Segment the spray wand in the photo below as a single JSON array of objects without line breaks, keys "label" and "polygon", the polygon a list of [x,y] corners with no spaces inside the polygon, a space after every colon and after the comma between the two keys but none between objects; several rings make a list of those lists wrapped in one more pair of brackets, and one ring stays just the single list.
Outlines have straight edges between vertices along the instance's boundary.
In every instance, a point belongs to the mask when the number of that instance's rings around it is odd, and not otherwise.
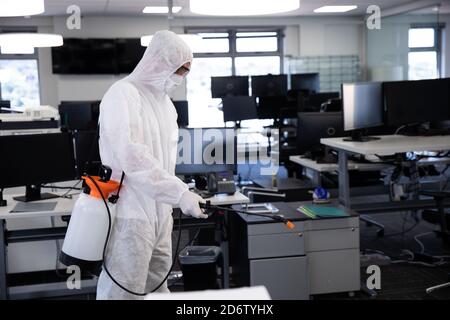
[{"label": "spray wand", "polygon": [[238,210],[226,207],[211,205],[210,201],[209,200],[205,202],[207,203],[200,203],[200,207],[205,210],[209,217],[211,215],[208,213],[214,210],[219,210],[237,213],[241,213],[249,215],[258,216],[269,218],[273,220],[281,222],[285,224],[287,228],[291,230],[295,228],[295,224],[281,215],[275,214],[269,214],[255,213],[242,210]]}]

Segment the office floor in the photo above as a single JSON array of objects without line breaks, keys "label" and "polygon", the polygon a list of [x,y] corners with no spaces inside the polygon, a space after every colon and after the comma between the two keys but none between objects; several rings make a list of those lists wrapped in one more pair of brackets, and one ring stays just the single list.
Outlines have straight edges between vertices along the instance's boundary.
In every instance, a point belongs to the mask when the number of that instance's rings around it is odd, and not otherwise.
[{"label": "office floor", "polygon": [[[399,257],[404,249],[416,252],[422,251],[420,245],[413,239],[416,235],[424,234],[419,239],[423,244],[427,254],[439,256],[450,255],[450,249],[442,244],[441,239],[437,238],[434,233],[428,233],[436,230],[436,226],[421,220],[416,226],[416,222],[410,215],[403,213],[374,214],[370,217],[385,226],[385,234],[384,238],[378,238],[376,234],[377,227],[361,223],[361,250],[375,250],[383,252],[391,257]],[[450,265],[443,267],[429,267],[416,264],[397,263],[381,267],[381,290],[377,290],[377,295],[374,299],[386,300],[435,299],[450,299],[450,288],[442,289],[427,295],[424,290],[429,287],[449,281]],[[362,292],[357,292],[354,297],[350,297],[346,294],[331,294],[316,296],[315,299],[371,299],[368,295]],[[366,268],[361,267],[361,280],[365,283],[368,276]],[[415,226],[412,230],[402,235],[392,235],[411,228]]]}]

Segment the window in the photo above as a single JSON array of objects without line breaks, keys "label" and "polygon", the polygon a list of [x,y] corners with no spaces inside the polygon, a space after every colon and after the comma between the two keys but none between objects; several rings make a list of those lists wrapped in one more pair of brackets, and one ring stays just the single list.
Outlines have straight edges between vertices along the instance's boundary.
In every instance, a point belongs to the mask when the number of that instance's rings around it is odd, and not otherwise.
[{"label": "window", "polygon": [[409,68],[408,75],[409,80],[431,79],[438,78],[440,74],[441,44],[441,26],[413,26],[409,29],[408,46],[409,46],[408,61]]},{"label": "window", "polygon": [[1,100],[9,100],[11,104],[11,107],[16,108],[27,106],[35,106],[40,104],[38,69],[37,59],[0,59],[0,73],[1,95]]},{"label": "window", "polygon": [[269,56],[267,57],[236,57],[235,60],[236,75],[257,75],[276,74],[280,74],[280,57],[274,56]]},{"label": "window", "polygon": [[[12,108],[18,108],[26,106],[35,106],[40,104],[39,78],[38,67],[37,52],[36,51],[32,54],[0,54],[0,98],[3,100],[9,100]],[[17,32],[36,32],[36,29],[24,28],[0,28],[0,33]]]},{"label": "window", "polygon": [[221,99],[211,99],[211,83],[210,78],[213,76],[229,76],[232,72],[232,63],[231,58],[225,57],[214,57],[210,58],[196,58],[190,72],[187,77],[187,99],[189,102],[189,126],[194,128],[199,127],[224,127],[223,114],[218,107],[221,103]]},{"label": "window", "polygon": [[[282,34],[281,30],[231,29],[227,28],[213,30],[215,31],[195,28],[189,29],[185,32],[199,34],[202,38],[202,45],[194,54],[195,59],[190,73],[187,78],[187,99],[189,103],[189,127],[219,127],[224,125],[220,99],[211,99],[210,78],[214,76],[247,75],[279,74],[283,68],[282,61]],[[242,126],[256,126],[267,125],[267,120],[263,121],[243,121]]]}]

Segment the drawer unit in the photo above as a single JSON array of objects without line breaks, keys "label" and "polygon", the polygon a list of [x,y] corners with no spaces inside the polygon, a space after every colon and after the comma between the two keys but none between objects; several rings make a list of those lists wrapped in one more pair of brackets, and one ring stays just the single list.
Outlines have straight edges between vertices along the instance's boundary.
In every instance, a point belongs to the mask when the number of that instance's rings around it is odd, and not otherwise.
[{"label": "drawer unit", "polygon": [[289,233],[269,234],[252,236],[248,236],[248,258],[251,259],[273,257],[296,256],[305,254],[305,237],[303,232],[291,232]]},{"label": "drawer unit", "polygon": [[272,299],[294,299],[305,300],[309,299],[308,278],[307,270],[308,270],[306,257],[292,257],[268,259],[254,260],[250,261],[250,286],[264,285],[267,289]]},{"label": "drawer unit", "polygon": [[283,233],[287,233],[304,232],[305,227],[303,222],[294,222],[295,227],[292,230],[288,229],[284,223],[271,223],[257,224],[247,225],[247,234],[250,236],[255,235],[276,234]]},{"label": "drawer unit", "polygon": [[351,249],[347,250],[339,250],[315,252],[311,252],[307,254],[308,260],[309,287],[311,295],[340,292],[344,292],[359,291],[360,287],[360,254],[359,249]]},{"label": "drawer unit", "polygon": [[305,233],[306,252],[324,251],[333,250],[350,249],[354,249],[359,248],[359,228],[351,227],[343,229],[333,229],[323,230],[309,231]]}]

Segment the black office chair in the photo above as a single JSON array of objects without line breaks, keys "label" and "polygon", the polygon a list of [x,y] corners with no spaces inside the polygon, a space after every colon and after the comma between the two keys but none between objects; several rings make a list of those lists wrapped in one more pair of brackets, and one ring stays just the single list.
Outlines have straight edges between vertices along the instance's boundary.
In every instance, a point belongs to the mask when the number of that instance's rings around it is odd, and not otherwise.
[{"label": "black office chair", "polygon": [[[450,244],[450,233],[448,229],[447,219],[445,211],[445,200],[450,198],[450,191],[440,191],[424,190],[420,191],[420,195],[432,197],[436,203],[438,219],[441,229],[437,233],[442,239],[445,244],[448,245]],[[436,290],[445,288],[450,286],[450,273],[448,276],[448,282],[425,289],[427,294],[428,294]]]},{"label": "black office chair", "polygon": [[447,219],[445,211],[445,200],[450,198],[450,191],[441,191],[425,190],[420,191],[420,195],[432,197],[436,203],[437,212],[432,212],[439,217],[435,221],[440,224],[441,230],[437,232],[437,233],[447,245],[450,244],[450,233],[448,228]]}]

